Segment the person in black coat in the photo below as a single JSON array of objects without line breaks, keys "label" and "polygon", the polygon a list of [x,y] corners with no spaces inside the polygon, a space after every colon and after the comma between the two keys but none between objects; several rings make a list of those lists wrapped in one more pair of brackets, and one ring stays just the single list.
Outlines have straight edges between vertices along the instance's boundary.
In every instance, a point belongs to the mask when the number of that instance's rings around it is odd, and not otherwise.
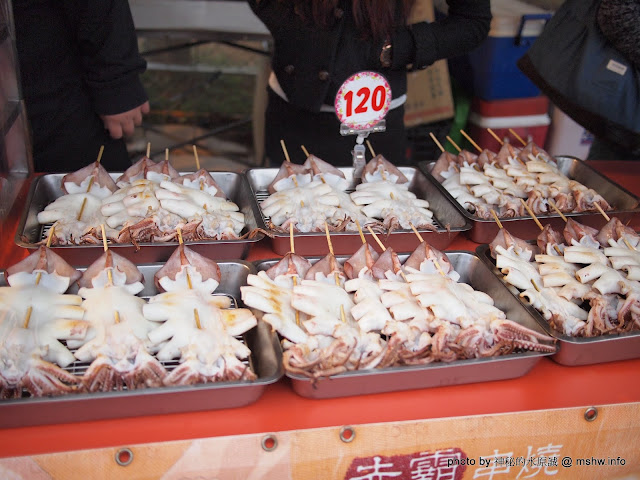
[{"label": "person in black coat", "polygon": [[[628,59],[635,68],[640,68],[640,0],[602,0],[598,8],[597,17],[597,22],[600,29],[609,42],[622,54]],[[631,151],[619,145],[614,144],[596,136],[593,141],[587,158],[591,160],[609,159],[614,160],[640,160],[640,151]]]},{"label": "person in black coat", "polygon": [[431,23],[424,22],[408,25],[407,20],[415,0],[249,0],[250,7],[270,31],[274,44],[271,75],[268,90],[268,102],[265,118],[265,152],[270,164],[280,164],[284,159],[279,140],[284,140],[290,153],[299,152],[296,156],[304,155],[298,146],[303,145],[309,152],[334,165],[351,165],[355,136],[340,136],[340,124],[333,108],[334,100],[341,84],[353,74],[362,71],[376,71],[385,76],[389,82],[393,96],[392,107],[386,117],[386,131],[369,135],[373,148],[395,164],[406,164],[406,137],[403,120],[407,85],[407,70],[423,69],[437,60],[463,54],[477,46],[488,34],[491,19],[490,0],[448,0],[449,8],[447,18]]},{"label": "person in black coat", "polygon": [[131,165],[123,136],[131,135],[149,109],[148,99],[138,76],[146,70],[146,62],[139,55],[135,30],[127,0],[13,0],[13,10],[22,92],[31,129],[34,164],[35,172],[68,172],[76,170],[96,160],[101,145],[105,146],[101,162],[108,170],[121,171]]}]

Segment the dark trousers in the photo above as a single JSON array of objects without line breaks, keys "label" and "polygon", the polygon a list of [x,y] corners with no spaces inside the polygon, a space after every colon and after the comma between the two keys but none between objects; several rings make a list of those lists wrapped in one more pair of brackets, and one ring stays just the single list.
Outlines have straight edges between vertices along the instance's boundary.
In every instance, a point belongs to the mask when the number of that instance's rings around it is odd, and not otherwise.
[{"label": "dark trousers", "polygon": [[[268,103],[265,115],[265,152],[267,159],[267,165],[280,165],[285,159],[280,140],[284,140],[292,163],[302,163],[307,159],[301,147],[305,147],[308,152],[335,166],[352,166],[352,151],[356,143],[356,135],[341,136],[340,131],[340,123],[335,113],[331,112],[314,113],[299,109],[285,101],[268,87]],[[402,106],[389,111],[386,117],[386,132],[371,133],[368,138],[376,154],[381,154],[388,160],[397,165],[406,165],[410,162],[407,158],[406,135],[404,124],[404,109]],[[367,148],[367,159],[372,158]]]},{"label": "dark trousers", "polygon": [[109,172],[122,172],[131,165],[124,139],[114,140],[104,128],[101,119],[92,111],[87,109],[75,111],[62,122],[58,122],[53,129],[50,124],[45,126],[42,122],[46,122],[46,118],[31,118],[33,148],[34,170],[38,172],[55,172],[66,173],[75,171],[95,161],[103,144],[105,148],[100,162]]}]

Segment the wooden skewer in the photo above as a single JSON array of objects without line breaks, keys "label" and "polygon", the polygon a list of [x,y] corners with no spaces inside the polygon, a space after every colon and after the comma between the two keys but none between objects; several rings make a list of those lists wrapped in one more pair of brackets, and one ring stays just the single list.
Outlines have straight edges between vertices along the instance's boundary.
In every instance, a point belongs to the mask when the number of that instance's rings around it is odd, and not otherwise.
[{"label": "wooden skewer", "polygon": [[446,138],[454,147],[458,152],[461,152],[462,149],[460,148],[450,136],[446,136]]},{"label": "wooden skewer", "polygon": [[[33,309],[33,305],[30,305],[27,310],[25,315],[24,328],[28,328]],[[50,229],[47,238],[46,247],[49,248],[51,244],[53,235],[55,228],[55,222]],[[35,285],[39,285],[43,273],[39,271],[36,275]]]},{"label": "wooden skewer", "polygon": [[197,170],[199,171],[201,167],[200,168],[200,163],[196,145],[195,144],[191,147],[193,147],[194,156],[196,164]]},{"label": "wooden skewer", "polygon": [[[475,142],[473,140],[464,130],[460,130],[460,132],[464,137],[465,138],[478,150],[478,153],[482,153],[482,150],[479,145]],[[480,166],[476,163],[473,164],[473,169],[479,172],[481,171]]]},{"label": "wooden skewer", "polygon": [[491,209],[490,211],[493,217],[499,228],[500,229],[504,228],[503,227],[498,216],[497,215],[494,209]]},{"label": "wooden skewer", "polygon": [[540,289],[537,285],[533,279],[531,279],[531,282],[535,289],[539,292],[540,292]]},{"label": "wooden skewer", "polygon": [[526,146],[527,143],[511,128],[509,128],[508,131],[524,146]]},{"label": "wooden skewer", "polygon": [[[103,244],[103,248],[106,253],[108,249],[108,248],[104,224],[101,224],[101,229]],[[112,269],[108,269],[107,272],[109,283],[111,285],[113,285]]]},{"label": "wooden skewer", "polygon": [[[440,143],[432,132],[430,132],[430,135],[433,140],[442,152],[444,153],[445,150],[441,143]],[[460,150],[452,139],[448,136],[446,138],[457,148],[460,153]],[[459,169],[455,163],[450,164],[454,169],[457,172],[459,172]]]},{"label": "wooden skewer", "polygon": [[[176,228],[178,237],[179,245],[183,245],[183,239],[181,230],[180,226]],[[193,288],[190,276],[188,272],[186,272],[186,277],[189,290]]]},{"label": "wooden skewer", "polygon": [[[97,165],[101,163],[101,158],[103,154],[104,150],[104,145],[101,145],[96,161]],[[92,175],[87,189],[87,193],[89,193],[95,181],[95,175]],[[85,201],[86,203],[86,198]]]},{"label": "wooden skewer", "polygon": [[553,200],[554,199],[548,199],[548,202],[549,204],[563,220],[566,224],[567,221],[567,218],[559,209]]},{"label": "wooden skewer", "polygon": [[382,251],[386,251],[386,247],[384,245],[377,236],[370,226],[368,224],[367,228],[375,240],[382,250]]},{"label": "wooden skewer", "polygon": [[[287,148],[283,139],[280,140],[281,147],[285,156],[285,161],[291,163]],[[291,178],[296,188],[299,186],[296,178],[294,174]],[[304,204],[301,200],[301,206],[304,207]]]},{"label": "wooden skewer", "polygon": [[370,152],[373,158],[374,156],[375,158],[375,152],[369,140],[366,140],[366,143]]},{"label": "wooden skewer", "polygon": [[[386,247],[384,246],[370,226],[366,226],[371,234],[374,238],[375,240],[383,251],[386,251]],[[404,272],[401,268],[400,273],[400,274],[407,283],[407,279]]]},{"label": "wooden skewer", "polygon": [[[106,253],[108,248],[105,231],[104,224],[101,224],[101,229],[103,244],[103,248]],[[108,285],[113,286],[113,282],[112,269],[107,270],[108,281]],[[116,324],[120,323],[120,318],[118,310],[114,310],[114,320]]]},{"label": "wooden skewer", "polygon": [[[480,154],[482,151],[481,147],[474,141],[473,140],[465,131],[461,129],[460,131],[463,136],[477,149]],[[477,163],[473,163],[472,168],[477,171],[482,171]]]},{"label": "wooden skewer", "polygon": [[[425,240],[423,238],[416,228],[411,222],[410,225],[412,229],[418,238],[421,243]],[[441,275],[446,277],[446,275],[439,264],[439,263],[434,257],[433,261],[436,267]]]},{"label": "wooden skewer", "polygon": [[149,158],[150,158],[150,142],[147,143],[146,153],[146,157]]},{"label": "wooden skewer", "polygon": [[202,326],[200,320],[199,313],[196,307],[193,309],[194,317],[197,329],[202,329]]},{"label": "wooden skewer", "polygon": [[520,200],[523,206],[527,211],[532,218],[540,229],[540,230],[544,230],[544,228],[532,210],[522,198],[520,198]]},{"label": "wooden skewer", "polygon": [[48,234],[46,245],[47,248],[49,248],[52,242],[52,240],[56,224],[54,223],[51,227]]},{"label": "wooden skewer", "polygon": [[[102,235],[103,245],[104,252],[108,252],[108,248],[104,224],[101,224],[101,231]],[[113,285],[112,269],[108,269],[107,272],[109,283],[111,285]]]},{"label": "wooden skewer", "polygon": [[101,145],[97,158],[96,163],[100,164],[101,162],[101,158],[103,154],[104,150],[104,145]]},{"label": "wooden skewer", "polygon": [[327,222],[324,223],[325,228],[325,232],[327,240],[327,242],[330,254],[333,256],[334,254],[334,252],[331,240]]},{"label": "wooden skewer", "polygon": [[[295,254],[295,250],[293,230],[293,223],[290,223],[289,227],[290,241],[290,253]],[[300,326],[300,317],[299,312],[296,308],[295,311],[295,319],[296,325]],[[292,278],[292,282],[294,287],[297,286],[297,278],[298,277],[294,276]]]},{"label": "wooden skewer", "polygon": [[106,252],[108,251],[108,247],[107,242],[105,231],[104,224],[101,224],[101,229],[103,245],[104,252]]},{"label": "wooden skewer", "polygon": [[[526,203],[521,197],[520,200],[522,204],[532,218],[540,229],[543,232],[544,228],[530,207]],[[562,251],[559,248],[557,244],[555,244],[554,247],[555,251],[561,256],[563,255]]]},{"label": "wooden skewer", "polygon": [[355,218],[355,223],[357,227],[362,243],[365,244],[366,242],[363,232],[358,220],[356,219]]},{"label": "wooden skewer", "polygon": [[[25,329],[28,328],[30,320],[33,310],[33,306],[30,304],[25,315],[25,320],[23,325]],[[55,222],[50,229],[47,238],[46,247],[49,248],[51,244],[55,227]],[[39,271],[36,275],[35,285],[39,285],[43,273]]]},{"label": "wooden skewer", "polygon": [[441,143],[440,143],[436,137],[433,133],[434,132],[430,132],[429,134],[433,140],[440,150],[442,152],[446,151],[445,150]]},{"label": "wooden skewer", "polygon": [[[297,309],[293,309],[295,310],[295,321],[296,325],[300,326],[300,314],[298,310]],[[294,287],[297,286],[297,277],[294,275],[292,278],[292,282]]]},{"label": "wooden skewer", "polygon": [[79,212],[77,217],[77,221],[80,221],[82,217],[84,209],[85,209],[87,201],[87,197],[86,196],[83,200],[80,211]]},{"label": "wooden skewer", "polygon": [[504,142],[500,138],[491,128],[487,128],[487,130],[496,140],[502,147],[504,144]]},{"label": "wooden skewer", "polygon": [[23,326],[23,328],[27,329],[29,325],[31,314],[32,316],[33,306],[30,305],[27,310],[26,315],[25,313],[25,318]]},{"label": "wooden skewer", "polygon": [[[334,255],[334,252],[331,240],[327,223],[325,221],[325,229],[329,251],[332,256]],[[340,304],[340,313],[342,322],[346,324],[346,317],[343,304]],[[334,272],[334,280],[336,286],[340,287],[340,281],[338,272]]]},{"label": "wooden skewer", "polygon": [[447,277],[446,276],[445,272],[444,272],[439,264],[439,262],[434,258],[433,260],[434,264],[439,272],[443,277]]},{"label": "wooden skewer", "polygon": [[423,238],[416,228],[411,222],[410,225],[410,226],[416,235],[420,242],[420,243],[424,242],[424,240]]},{"label": "wooden skewer", "polygon": [[630,250],[635,251],[636,251],[636,248],[631,245],[627,239],[623,237],[623,240],[626,245]]},{"label": "wooden skewer", "polygon": [[482,152],[482,148],[463,130],[461,128],[460,133],[479,151],[477,152]]},{"label": "wooden skewer", "polygon": [[[307,158],[311,156],[307,149],[306,149],[304,145],[301,145],[301,147],[304,153]],[[317,175],[322,183],[326,184],[326,182],[323,175],[321,174],[319,174]],[[292,176],[295,185],[296,187],[298,186],[297,181],[294,176],[293,178]],[[304,206],[304,205],[301,201],[302,206]]]},{"label": "wooden skewer", "polygon": [[[194,318],[196,325],[197,329],[203,329],[201,324],[198,310],[194,306],[193,310]],[[193,289],[192,282],[188,270],[186,273],[186,277],[189,291]],[[180,226],[175,230],[177,230],[179,245],[183,245],[183,239]]]},{"label": "wooden skewer", "polygon": [[[80,211],[79,212],[77,218],[78,221],[80,221],[87,203],[87,199],[86,196],[83,200]],[[86,193],[89,193],[95,181],[95,175],[92,175],[87,188]],[[103,155],[104,149],[104,145],[101,145],[96,162],[96,163],[100,164],[102,155]]]},{"label": "wooden skewer", "polygon": [[280,140],[281,147],[285,156],[286,161],[289,162],[290,162],[290,158],[285,143],[283,139]]},{"label": "wooden skewer", "polygon": [[598,203],[594,203],[595,208],[596,208],[603,217],[608,221],[610,221],[610,218]]},{"label": "wooden skewer", "polygon": [[[49,248],[52,242],[52,240],[55,228],[55,222],[51,227],[48,234],[46,245],[47,248]],[[40,282],[42,274],[42,272],[38,272],[36,275],[35,283],[37,286]],[[29,310],[33,309],[30,305]],[[30,310],[28,313],[30,317]],[[27,319],[27,323],[28,325],[28,321]]]}]

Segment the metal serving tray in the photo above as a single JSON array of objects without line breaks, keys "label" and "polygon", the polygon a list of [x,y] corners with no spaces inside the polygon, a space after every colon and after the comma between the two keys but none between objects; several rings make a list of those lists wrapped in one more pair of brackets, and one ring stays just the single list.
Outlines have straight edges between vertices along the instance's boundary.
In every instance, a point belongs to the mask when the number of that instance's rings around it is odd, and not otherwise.
[{"label": "metal serving tray", "polygon": [[[236,381],[106,392],[71,394],[52,397],[26,397],[9,400],[0,400],[0,428],[8,428],[59,423],[67,423],[139,416],[241,407],[255,402],[262,394],[267,385],[277,382],[283,375],[281,348],[277,337],[265,322],[259,321],[258,325],[243,335],[241,339],[252,351],[248,362],[258,377],[255,381]],[[215,293],[230,296],[234,304],[240,306],[240,286],[246,284],[247,275],[255,272],[253,265],[244,261],[220,261],[219,265],[222,279]],[[137,266],[143,272],[145,288],[138,296],[147,297],[157,293],[153,279],[161,264]],[[65,369],[79,376],[87,369],[89,364],[85,362],[76,362]],[[169,371],[180,363],[175,360],[170,362],[161,362]],[[0,277],[0,286],[7,286],[3,271]],[[77,286],[69,288],[71,293],[77,292]]]},{"label": "metal serving tray", "polygon": [[[30,249],[37,249],[41,240],[46,239],[46,233],[51,225],[43,225],[38,222],[37,215],[49,204],[64,194],[61,187],[61,180],[65,174],[47,174],[33,179],[25,207],[16,232],[15,242],[19,246]],[[230,200],[237,204],[240,210],[245,216],[246,225],[243,234],[258,227],[257,220],[260,214],[247,180],[242,174],[233,172],[211,172],[212,176]],[[216,259],[239,259],[246,258],[251,245],[265,237],[261,232],[254,237],[234,240],[203,240],[189,243],[189,247],[201,254]],[[110,248],[137,264],[166,261],[178,245],[178,241],[168,242],[139,243],[139,250],[133,244],[118,244],[110,243]],[[103,253],[102,244],[97,245],[64,245],[50,247],[72,265],[89,265]],[[121,174],[111,173],[112,178],[117,179]]]},{"label": "metal serving tray", "polygon": [[[285,373],[290,379],[294,391],[301,396],[311,398],[331,398],[425,388],[509,379],[523,376],[543,357],[552,354],[528,351],[495,357],[461,360],[448,363],[437,362],[419,366],[406,366],[369,370],[347,372],[327,378],[323,378],[314,382],[306,377],[289,373]],[[526,309],[473,253],[464,251],[448,251],[446,253],[456,271],[461,275],[460,281],[488,294],[494,299],[495,305],[506,313],[507,318],[541,333],[545,332]],[[267,260],[255,263],[256,269],[265,270],[275,264],[278,260]],[[409,255],[399,255],[400,260],[404,262]],[[342,264],[348,257],[337,257]],[[309,259],[313,264],[318,258]]]},{"label": "metal serving tray", "polygon": [[[453,204],[415,167],[399,167],[399,169],[410,181],[409,189],[420,198],[428,200],[430,204],[430,210],[434,212],[434,219],[437,226],[437,231],[418,229],[424,239],[437,249],[445,249],[460,232],[468,230],[470,225]],[[325,232],[295,233],[295,252],[302,255],[324,255],[329,252]],[[267,168],[263,169],[249,169],[245,172],[258,205],[269,196],[267,188],[277,174],[278,168]],[[396,230],[389,235],[383,234],[379,236],[387,246],[392,248],[397,252],[409,252],[414,250],[419,242],[412,230]],[[362,245],[361,237],[357,231],[346,232],[331,232],[334,253],[338,255],[350,255]],[[260,208],[260,213],[257,217],[261,227],[270,232],[272,247],[275,253],[284,255],[290,251],[289,233],[277,232],[268,228],[265,218]],[[348,191],[355,190],[356,181],[353,179],[353,167],[344,167],[340,169],[350,183]],[[373,238],[365,228],[364,233],[368,242],[374,242]]]},{"label": "metal serving tray", "polygon": [[546,333],[558,339],[560,348],[551,358],[559,364],[571,366],[585,365],[640,358],[640,331],[618,334],[593,337],[574,337],[562,334],[550,327],[547,320],[534,308],[519,297],[520,290],[504,281],[503,275],[496,267],[488,245],[484,244],[476,248],[477,256],[497,278],[506,286],[508,291],[528,310],[533,318],[539,323]]},{"label": "metal serving tray", "polygon": [[[556,158],[560,171],[569,178],[577,181],[594,190],[604,197],[614,210],[606,212],[610,216],[617,216],[623,223],[640,221],[640,199],[616,183],[604,176],[582,161],[574,157],[560,156]],[[469,212],[453,198],[449,192],[430,173],[435,165],[435,161],[420,162],[419,167],[445,196],[451,201],[472,226],[469,232],[470,239],[477,243],[490,243],[495,237],[498,232],[499,228],[493,219],[489,220],[481,219]],[[528,216],[500,219],[500,223],[512,234],[526,240],[535,238],[539,234],[540,229],[532,218]],[[573,213],[565,214],[566,217],[571,217],[578,222],[600,229],[606,222],[605,218],[597,212]],[[556,213],[547,215],[536,215],[542,224],[550,224],[553,228],[563,230],[565,222]]]}]

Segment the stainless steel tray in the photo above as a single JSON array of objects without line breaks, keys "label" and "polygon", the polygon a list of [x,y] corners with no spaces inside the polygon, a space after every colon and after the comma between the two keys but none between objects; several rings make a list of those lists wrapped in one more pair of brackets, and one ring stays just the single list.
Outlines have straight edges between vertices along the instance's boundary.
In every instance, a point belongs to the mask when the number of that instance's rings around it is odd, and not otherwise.
[{"label": "stainless steel tray", "polygon": [[611,335],[592,337],[572,337],[561,333],[551,328],[542,314],[519,297],[520,290],[504,281],[502,273],[495,267],[495,261],[491,256],[489,246],[485,244],[476,248],[477,256],[487,267],[505,286],[512,296],[526,308],[547,334],[557,338],[560,348],[551,358],[559,364],[571,366],[585,365],[640,358],[640,331]]},{"label": "stainless steel tray", "polygon": [[[400,171],[410,180],[409,189],[420,198],[428,200],[430,204],[430,210],[434,212],[434,220],[438,227],[437,231],[419,230],[424,239],[437,249],[445,249],[460,232],[468,230],[471,226],[450,200],[443,195],[418,169],[411,167],[399,167]],[[325,232],[295,233],[295,252],[302,255],[323,255],[329,252]],[[268,197],[267,187],[273,181],[278,171],[275,167],[263,169],[249,169],[245,172],[257,203]],[[384,234],[380,235],[386,246],[393,248],[397,252],[409,252],[414,250],[419,242],[412,230],[397,230],[388,235]],[[362,241],[357,231],[331,232],[334,253],[338,255],[350,255],[361,246]],[[258,220],[263,228],[271,233],[272,247],[276,254],[284,255],[290,251],[290,241],[288,233],[277,232],[267,228],[266,220],[259,208]],[[353,167],[344,167],[340,169],[350,183],[348,191],[354,190],[356,183],[353,177]],[[365,229],[365,235],[370,243],[374,241],[371,236]]]},{"label": "stainless steel tray", "polygon": [[[51,225],[40,225],[36,216],[49,204],[64,194],[61,187],[61,181],[64,174],[47,174],[33,179],[25,206],[16,232],[15,241],[18,246],[34,250],[39,247],[38,242],[46,238],[46,231]],[[246,225],[243,234],[258,227],[257,220],[260,214],[246,179],[242,174],[233,172],[210,172],[230,200],[237,204],[240,210],[245,216]],[[216,259],[241,259],[246,257],[252,244],[265,237],[261,232],[254,237],[234,240],[203,240],[189,243],[189,247],[201,254]],[[166,261],[178,245],[177,241],[169,242],[139,243],[139,250],[133,244],[110,244],[110,248],[137,264]],[[76,266],[92,264],[103,252],[102,245],[66,245],[51,247],[69,263]],[[111,176],[115,179],[121,175],[112,172]]]},{"label": "stainless steel tray", "polygon": [[[527,351],[495,357],[461,360],[448,363],[438,362],[420,366],[404,366],[370,370],[347,372],[314,382],[303,376],[287,373],[294,391],[303,397],[316,398],[331,398],[453,385],[509,379],[523,376],[543,357],[552,354]],[[464,251],[446,251],[455,270],[461,275],[460,281],[488,294],[494,299],[495,305],[506,313],[507,318],[541,333],[546,333],[532,317],[530,312],[521,304],[473,253]],[[275,264],[278,260],[266,260],[254,263],[257,270],[265,270]],[[408,255],[400,255],[401,262],[407,259]],[[339,262],[343,262],[347,257],[338,257]],[[309,259],[313,264],[319,258]]]},{"label": "stainless steel tray", "polygon": [[[0,428],[8,428],[59,423],[67,423],[139,416],[241,407],[255,402],[262,394],[267,385],[277,382],[283,375],[281,348],[277,337],[265,322],[259,321],[258,325],[243,335],[242,341],[251,349],[249,363],[258,377],[255,381],[233,381],[181,386],[107,392],[72,394],[53,397],[30,397],[8,400],[0,400]],[[253,265],[244,261],[220,261],[219,265],[221,272],[221,282],[215,293],[230,296],[236,305],[241,305],[240,286],[246,284],[247,275],[255,272]],[[137,266],[143,274],[145,287],[139,296],[147,297],[157,293],[152,277],[162,264]],[[80,376],[88,367],[88,363],[76,362],[65,369]],[[178,365],[178,361],[162,362],[169,371]],[[6,286],[5,276],[2,271],[0,286]],[[78,290],[72,287],[70,293]]]},{"label": "stainless steel tray", "polygon": [[[561,156],[556,158],[560,171],[568,177],[579,182],[588,187],[593,189],[603,196],[614,209],[606,213],[610,216],[617,216],[623,223],[640,221],[640,199],[616,183],[604,176],[582,161],[574,157]],[[471,228],[468,233],[471,240],[477,243],[490,243],[498,232],[499,228],[493,219],[489,220],[481,219],[469,212],[453,198],[447,190],[430,173],[435,165],[435,161],[420,162],[419,167],[445,196],[451,201],[470,224]],[[500,219],[504,227],[508,229],[511,234],[526,240],[535,238],[541,231],[533,219],[529,216]],[[607,222],[599,212],[585,212],[564,214],[581,223],[600,229]],[[553,228],[562,230],[565,223],[560,216],[554,213],[549,215],[537,215],[538,219],[544,224],[550,224]]]}]

